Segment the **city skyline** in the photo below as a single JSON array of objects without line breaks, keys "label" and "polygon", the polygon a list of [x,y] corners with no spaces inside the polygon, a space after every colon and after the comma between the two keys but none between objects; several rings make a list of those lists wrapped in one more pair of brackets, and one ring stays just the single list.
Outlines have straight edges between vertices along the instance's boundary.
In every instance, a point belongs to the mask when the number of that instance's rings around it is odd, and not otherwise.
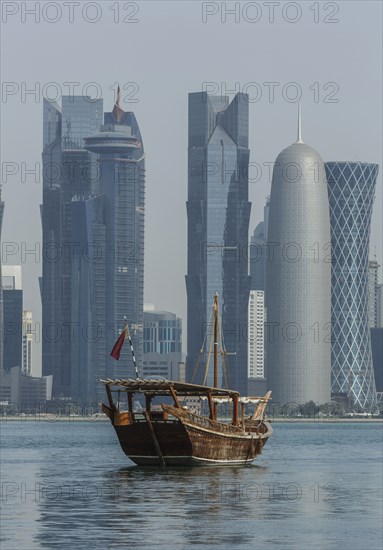
[{"label": "city skyline", "polygon": [[[100,120],[102,117],[102,99],[95,102],[90,101],[90,98],[84,98],[81,96],[72,98],[64,96],[62,108],[55,103],[44,101],[43,131],[44,143],[45,145],[43,155],[47,168],[44,170],[45,182],[42,189],[52,192],[59,191],[59,200],[63,201],[67,200],[72,205],[69,209],[65,206],[63,214],[63,226],[58,229],[63,241],[75,242],[72,236],[80,237],[82,231],[81,227],[82,219],[89,216],[89,209],[94,209],[94,198],[90,202],[90,206],[82,210],[78,207],[87,203],[87,195],[95,197],[99,194],[98,186],[100,182],[105,181],[104,186],[104,193],[108,189],[111,178],[109,174],[109,181],[105,174],[108,172],[102,164],[99,175],[95,177],[93,173],[96,169],[96,157],[91,153],[97,153],[108,154],[111,152],[110,148],[112,141],[108,145],[106,142],[110,132],[115,132],[114,124],[120,125],[120,133],[124,127],[124,120],[131,120],[127,125],[129,130],[126,136],[121,134],[116,134],[112,136],[114,141],[118,138],[120,141],[129,138],[130,142],[135,139],[131,131],[132,122],[139,139],[141,140],[138,128],[132,112],[126,113],[119,107],[120,95],[120,89],[118,86],[117,98],[113,113],[105,113],[105,122],[109,122],[109,125],[100,126]],[[206,115],[212,126],[207,128],[207,138],[209,143],[214,134],[214,129],[219,127],[222,134],[222,128],[227,124],[232,137],[238,131],[238,139],[243,141],[243,144],[247,143],[245,134],[241,137],[241,131],[238,121],[245,121],[246,117],[238,111],[238,106],[247,96],[235,96],[229,105],[229,101],[229,98],[213,97],[198,92],[193,94],[189,94],[189,97],[197,99],[203,104],[207,104],[211,102],[210,109],[212,109],[211,115]],[[260,222],[256,227],[250,242],[258,246],[267,241],[267,224],[270,200],[267,196],[264,211],[264,221]],[[96,367],[92,375],[92,379],[102,376],[104,371],[102,356],[105,355],[105,351],[108,347],[105,348],[105,339],[99,339],[103,344],[104,352],[98,355],[93,363],[100,363],[99,367]],[[206,180],[209,181],[210,171],[208,165],[214,163],[218,152],[214,150],[214,156],[208,155],[205,160],[201,163],[201,155],[198,156],[200,167],[206,164]],[[221,183],[224,183],[227,176],[228,168],[227,158],[222,165],[223,170],[214,170],[214,175],[221,174]],[[55,158],[57,163],[61,162],[64,168],[61,175],[61,181],[64,185],[58,185],[54,172],[57,167],[55,164]],[[77,225],[75,221],[75,231],[71,233],[65,226],[65,215],[68,219],[78,220]],[[85,178],[80,178],[80,171],[79,167],[81,163],[88,168],[92,174]],[[220,235],[212,233],[212,239],[208,238],[203,241],[215,245],[219,244]],[[65,268],[65,259],[60,258],[60,262],[48,262],[49,267],[53,267],[57,269],[56,263],[64,265],[63,273],[67,272],[70,267]],[[367,406],[367,403],[374,404],[377,400],[374,398],[370,398],[361,402],[356,399],[355,403],[362,407]],[[114,323],[106,323],[106,326],[113,325],[117,327],[121,318],[126,311],[120,308],[120,315],[114,319]],[[74,355],[69,352],[68,358],[71,362],[71,369],[72,375],[76,370],[76,361],[73,361]],[[135,235],[141,233],[143,234],[143,230],[138,225],[132,234],[132,242],[137,242]],[[373,186],[369,210],[369,219],[371,219],[375,189]],[[137,339],[136,344],[138,351],[139,364],[141,364],[141,351],[142,343]],[[98,214],[92,214],[91,219],[86,222],[84,228],[90,223],[100,222],[96,220]],[[89,241],[89,236],[87,236],[87,230],[85,229],[83,245],[88,246],[93,237]],[[196,149],[193,140],[200,139],[198,132],[198,126],[194,126],[194,131],[197,131],[196,138],[192,138],[192,149]],[[363,249],[364,257],[368,259],[368,240],[363,241],[367,244]],[[134,219],[133,211],[137,212],[141,209],[144,212],[144,207],[141,205],[132,210],[130,219]],[[61,326],[65,324],[63,319],[70,323],[71,316],[64,315],[61,320]],[[83,137],[90,133],[93,128],[89,123],[93,120],[94,127],[98,133]],[[136,325],[133,320],[139,318],[138,314],[134,315],[130,315],[131,319],[130,323],[135,327]],[[231,109],[232,113],[226,117],[225,113],[230,104],[236,107]],[[240,174],[240,162],[238,159],[233,164]],[[57,225],[57,216],[54,215],[54,210],[52,210],[52,223]],[[87,380],[82,373],[79,380],[75,383],[78,387],[81,387],[80,379]],[[190,120],[196,119],[194,111],[192,109],[189,113]],[[225,154],[225,147],[221,138],[221,156]],[[114,153],[118,152],[117,156],[123,152],[120,144]],[[300,136],[300,120],[299,122],[298,138],[297,143],[302,143]],[[251,279],[251,270],[252,266],[251,251],[250,252],[250,259],[249,274]],[[378,270],[376,267],[375,274],[376,283],[379,283]],[[124,364],[121,371],[120,376],[123,376],[127,368]],[[371,352],[370,350],[369,368],[372,372],[372,365]],[[141,281],[141,300],[143,308],[143,286]],[[79,397],[76,393],[68,392],[67,396]],[[91,315],[87,314],[84,320],[92,321]],[[239,370],[237,366],[232,371],[238,376]],[[370,262],[371,266],[376,264],[376,266],[380,265],[375,260]],[[43,369],[44,376],[53,373]],[[109,345],[113,342],[114,337],[111,333]],[[66,347],[67,343],[65,340],[59,345]],[[232,213],[228,219],[236,218],[237,216]],[[200,242],[200,239],[196,240],[192,237],[191,242]],[[371,303],[365,300],[367,307],[371,307]],[[143,149],[140,145],[142,158],[144,158]],[[316,165],[317,161],[311,161],[312,166]],[[72,164],[75,170],[67,168]],[[55,348],[55,353],[59,353],[56,346],[52,346]],[[216,119],[214,123],[212,117],[212,112]],[[54,152],[58,148],[59,152],[59,156]],[[223,288],[220,287],[221,294],[224,295]],[[263,279],[260,286],[264,286],[265,282]],[[53,207],[56,203],[56,199],[53,199]],[[96,210],[100,210],[100,205],[96,206]],[[87,285],[87,276],[83,284]],[[110,375],[114,375],[114,370],[110,371]],[[235,177],[235,170],[230,178]],[[274,165],[278,167],[278,159]],[[217,265],[213,270],[217,273]],[[195,194],[195,186],[191,188],[194,189],[193,193]],[[214,145],[214,139],[210,142]],[[325,163],[331,166],[333,163]],[[69,311],[67,305],[65,311]],[[79,365],[83,365],[80,359]],[[300,159],[298,165],[302,164]],[[115,172],[114,167],[111,172]],[[323,181],[320,176],[319,181]],[[136,191],[132,196],[136,196]],[[140,246],[141,250],[143,250],[143,246]],[[263,266],[260,265],[261,272]],[[234,236],[237,230],[234,230]],[[73,306],[71,315],[73,315]],[[340,393],[334,390],[334,393]],[[80,238],[79,244],[82,243]],[[113,145],[114,149],[117,145]],[[257,273],[257,277],[261,276]],[[98,371],[98,375],[94,374]],[[227,229],[222,234],[226,233]],[[252,281],[249,285],[252,286]],[[64,298],[63,302],[67,301]],[[65,275],[63,279],[65,282]],[[335,163],[340,165],[341,163]]]},{"label": "city skyline", "polygon": [[[381,4],[374,2],[343,2],[337,15],[338,23],[324,23],[325,12],[321,11],[318,22],[314,22],[314,13],[302,3],[302,19],[295,24],[283,20],[277,7],[274,23],[270,23],[265,9],[261,20],[253,25],[243,20],[236,24],[232,15],[223,24],[219,13],[203,22],[199,2],[165,3],[142,2],[137,16],[138,24],[113,23],[113,13],[105,8],[102,21],[92,24],[76,19],[72,25],[63,18],[55,24],[35,23],[32,15],[22,24],[20,12],[7,20],[3,30],[8,52],[2,63],[3,79],[8,85],[4,92],[2,107],[4,137],[2,147],[4,171],[2,197],[6,204],[3,225],[3,242],[16,243],[18,250],[13,254],[4,252],[4,263],[22,263],[25,287],[25,307],[34,311],[34,322],[41,322],[38,281],[41,274],[41,255],[25,254],[25,250],[35,250],[42,239],[40,223],[42,130],[40,126],[43,94],[55,99],[69,93],[103,97],[106,104],[113,104],[118,81],[121,87],[123,108],[135,112],[145,139],[147,181],[146,210],[147,218],[145,300],[175,312],[186,321],[186,294],[184,280],[186,265],[186,235],[187,95],[189,91],[205,89],[216,95],[247,90],[251,96],[249,118],[250,165],[249,199],[253,206],[250,221],[251,233],[262,217],[264,199],[270,192],[272,164],[280,150],[290,141],[296,118],[297,92],[301,92],[302,113],[305,140],[320,151],[325,161],[340,160],[368,161],[382,165],[381,49],[380,36]],[[382,265],[382,172],[377,179],[377,194],[373,216],[371,254],[376,250],[378,262]],[[130,41],[142,45],[140,56],[130,56],[128,64],[111,63],[111,59],[120,58],[128,32]],[[361,26],[369,29],[367,41],[355,41]],[[29,48],[21,49],[17,38],[20,30]],[[237,51],[227,39],[227,32],[240,47],[240,63]],[[35,357],[37,369],[41,359],[38,343]],[[100,29],[108,38],[108,48],[100,38]],[[93,52],[84,47],[84,35]],[[39,175],[24,173],[35,168]],[[216,40],[212,49],[212,33]],[[172,196],[171,205],[165,198]]]},{"label": "city skyline", "polygon": [[223,550],[258,548],[299,550],[381,548],[382,506],[383,348],[383,2],[372,0],[253,1],[227,0],[3,0],[0,4],[1,47],[0,316],[0,384],[2,503],[2,539],[7,548],[78,548],[93,550],[112,548]]},{"label": "city skyline", "polygon": [[[48,143],[46,135],[51,135],[55,130],[50,129],[52,128],[47,129],[46,123],[44,123],[44,143]],[[57,105],[53,102],[48,102],[44,100],[44,111],[49,107],[57,110]],[[255,232],[258,231],[263,230],[262,226],[263,222],[261,220],[255,228]],[[72,98],[67,97],[62,99],[66,99],[68,105],[76,101],[76,97]],[[71,131],[71,125],[69,124],[67,119],[66,128],[66,132]],[[85,98],[89,105],[95,105],[89,98]],[[370,260],[373,256],[373,252],[370,248]],[[249,235],[249,239],[251,236],[251,242],[253,242],[254,236]],[[265,217],[265,212],[268,205],[264,209],[263,213]],[[59,108],[60,114],[60,122],[61,120],[61,111]],[[92,177],[87,180],[92,182]],[[251,262],[250,264],[250,276],[251,274]],[[251,233],[251,226],[249,229],[249,233]],[[251,258],[251,251],[250,249],[249,254]],[[374,257],[376,258],[376,248]],[[269,197],[266,197],[267,202],[269,199]],[[71,185],[73,186],[73,181],[71,181]],[[34,341],[34,345],[36,348],[36,344]],[[56,121],[58,117],[56,114]],[[52,179],[55,180],[54,176]],[[69,149],[72,147],[70,145]],[[44,173],[46,176],[46,171]],[[258,200],[258,205],[260,202]],[[84,100],[84,98],[80,99]],[[64,148],[68,146],[66,145]],[[26,257],[28,253],[27,251]],[[61,121],[60,124],[61,127]],[[73,189],[70,190],[73,191]],[[92,164],[94,163],[89,163]],[[185,348],[186,350],[186,345]]]}]

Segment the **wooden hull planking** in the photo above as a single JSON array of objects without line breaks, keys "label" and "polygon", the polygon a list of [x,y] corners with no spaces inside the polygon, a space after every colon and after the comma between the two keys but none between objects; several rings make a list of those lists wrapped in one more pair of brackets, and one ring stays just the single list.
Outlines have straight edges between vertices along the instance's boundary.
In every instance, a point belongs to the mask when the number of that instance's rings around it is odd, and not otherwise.
[{"label": "wooden hull planking", "polygon": [[262,423],[264,433],[220,433],[216,431],[179,420],[152,420],[151,424],[157,444],[160,449],[161,459],[155,444],[149,423],[144,420],[129,422],[131,418],[126,419],[126,413],[115,413],[117,422],[113,420],[113,411],[104,405],[103,408],[110,418],[117,434],[122,450],[132,461],[139,465],[155,466],[159,465],[174,466],[207,465],[243,465],[250,464],[261,452],[271,432],[271,428],[266,422]]}]

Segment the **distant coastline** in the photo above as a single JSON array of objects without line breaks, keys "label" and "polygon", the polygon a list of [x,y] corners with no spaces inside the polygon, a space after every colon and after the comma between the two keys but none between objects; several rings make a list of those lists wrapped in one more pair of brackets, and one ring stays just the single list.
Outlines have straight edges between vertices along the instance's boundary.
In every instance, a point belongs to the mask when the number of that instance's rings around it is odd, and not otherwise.
[{"label": "distant coastline", "polygon": [[[43,422],[97,422],[104,422],[109,420],[106,416],[102,415],[96,417],[92,416],[79,416],[57,415],[27,415],[22,417],[14,415],[4,415],[0,417],[0,422]],[[324,417],[318,418],[290,418],[276,417],[268,420],[273,424],[280,423],[302,424],[303,423],[330,424],[339,423],[383,423],[383,418],[340,418],[334,417],[328,418]]]},{"label": "distant coastline", "polygon": [[92,416],[79,416],[59,415],[61,414],[53,415],[55,414],[47,415],[32,415],[19,416],[15,415],[4,415],[0,417],[0,422],[19,422],[23,423],[28,422],[55,422],[59,421],[66,422],[99,422],[110,421],[105,415],[101,415],[96,417]]},{"label": "distant coastline", "polygon": [[376,417],[372,418],[345,418],[341,417],[339,418],[335,417],[329,418],[285,418],[281,417],[281,418],[268,419],[272,423],[278,423],[282,422],[286,423],[327,423],[364,423],[383,423],[383,418]]}]

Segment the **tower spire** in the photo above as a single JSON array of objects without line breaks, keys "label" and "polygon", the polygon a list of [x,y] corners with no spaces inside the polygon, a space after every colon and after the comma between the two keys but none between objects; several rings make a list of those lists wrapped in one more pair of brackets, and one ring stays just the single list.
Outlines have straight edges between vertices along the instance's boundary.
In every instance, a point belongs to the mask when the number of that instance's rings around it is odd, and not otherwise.
[{"label": "tower spire", "polygon": [[303,143],[302,139],[301,138],[301,105],[299,102],[298,107],[298,122],[297,135],[297,139],[296,143]]},{"label": "tower spire", "polygon": [[120,88],[119,84],[118,84],[115,103],[117,106],[120,106]]},{"label": "tower spire", "polygon": [[118,123],[120,123],[120,121],[124,112],[122,108],[120,106],[121,95],[120,88],[119,84],[118,84],[115,102],[114,109],[113,107],[113,112],[116,118]]}]

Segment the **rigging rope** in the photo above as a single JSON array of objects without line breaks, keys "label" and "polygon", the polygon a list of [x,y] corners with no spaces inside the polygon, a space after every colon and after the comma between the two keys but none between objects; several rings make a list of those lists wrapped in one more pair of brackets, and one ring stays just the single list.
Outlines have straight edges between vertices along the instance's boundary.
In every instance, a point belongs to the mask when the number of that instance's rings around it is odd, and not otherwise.
[{"label": "rigging rope", "polygon": [[[201,358],[204,351],[204,349],[207,337],[207,331],[206,331],[202,345],[201,349],[200,350],[196,365],[194,370],[193,375],[191,379],[191,383],[193,383]],[[210,325],[212,317],[213,311],[212,309],[209,320],[209,325]]]},{"label": "rigging rope", "polygon": [[208,355],[206,363],[204,377],[203,381],[203,385],[206,385],[207,377],[210,364],[210,362],[212,350],[214,338],[214,333],[211,334]]},{"label": "rigging rope", "polygon": [[230,390],[230,387],[229,382],[230,384],[229,374],[226,361],[226,350],[224,340],[224,336],[222,328],[222,316],[221,318],[221,323],[219,324],[220,330],[221,349],[222,361],[222,368],[225,380],[226,388]]}]

